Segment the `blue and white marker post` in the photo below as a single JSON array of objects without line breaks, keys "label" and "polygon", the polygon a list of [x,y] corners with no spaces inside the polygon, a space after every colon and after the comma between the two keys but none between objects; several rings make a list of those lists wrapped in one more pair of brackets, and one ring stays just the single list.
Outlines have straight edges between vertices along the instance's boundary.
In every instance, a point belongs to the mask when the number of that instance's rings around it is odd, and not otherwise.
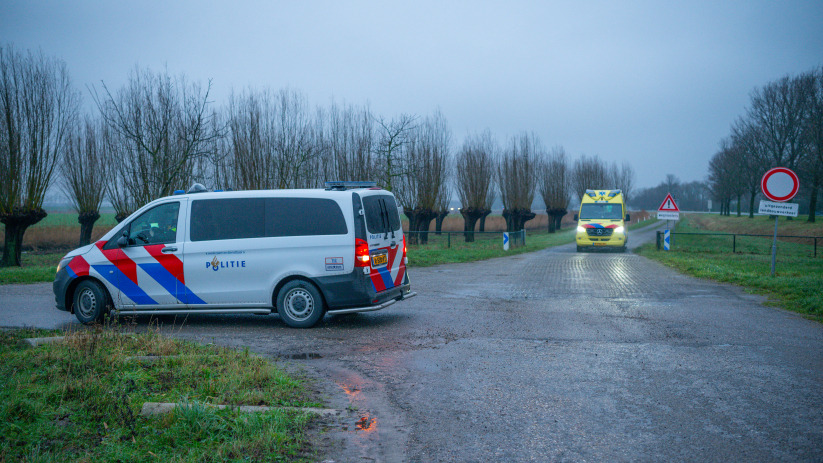
[{"label": "blue and white marker post", "polygon": [[670,230],[666,229],[665,231],[664,229],[664,251],[670,251]]},{"label": "blue and white marker post", "polygon": [[503,249],[506,251],[510,250],[509,249],[509,236],[508,232],[504,232],[503,235]]}]

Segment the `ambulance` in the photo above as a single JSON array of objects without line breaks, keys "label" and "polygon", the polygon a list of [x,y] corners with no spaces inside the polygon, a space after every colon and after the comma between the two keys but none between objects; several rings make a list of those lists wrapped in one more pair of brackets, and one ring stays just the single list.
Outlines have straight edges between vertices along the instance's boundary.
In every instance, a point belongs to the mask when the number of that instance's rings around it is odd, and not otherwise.
[{"label": "ambulance", "polygon": [[71,251],[60,261],[53,285],[57,309],[73,313],[82,324],[98,323],[110,310],[120,314],[197,314],[230,313],[277,314],[288,326],[305,329],[318,323],[324,315],[374,311],[416,295],[410,290],[405,239],[394,194],[366,182],[328,182],[325,189],[238,191],[207,191],[201,184],[154,201],[141,208],[93,244]]},{"label": "ambulance", "polygon": [[579,213],[574,215],[574,220],[578,222],[576,237],[577,252],[599,249],[609,249],[625,252],[628,244],[628,232],[627,225],[630,220],[630,216],[627,212],[621,190],[595,190],[587,189],[581,200]]}]

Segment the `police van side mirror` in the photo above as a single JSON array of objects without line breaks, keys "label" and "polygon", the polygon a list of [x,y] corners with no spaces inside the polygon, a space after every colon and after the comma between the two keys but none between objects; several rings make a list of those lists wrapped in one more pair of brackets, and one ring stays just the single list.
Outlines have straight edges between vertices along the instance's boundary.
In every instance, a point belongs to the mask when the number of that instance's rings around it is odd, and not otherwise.
[{"label": "police van side mirror", "polygon": [[573,217],[574,222],[575,221],[578,221],[578,215],[576,212]]},{"label": "police van side mirror", "polygon": [[128,240],[128,231],[124,231],[122,235],[117,241],[117,245],[122,248],[122,247],[126,247],[129,245]]},{"label": "police van side mirror", "polygon": [[627,222],[631,221],[630,214],[626,214],[625,221]]}]

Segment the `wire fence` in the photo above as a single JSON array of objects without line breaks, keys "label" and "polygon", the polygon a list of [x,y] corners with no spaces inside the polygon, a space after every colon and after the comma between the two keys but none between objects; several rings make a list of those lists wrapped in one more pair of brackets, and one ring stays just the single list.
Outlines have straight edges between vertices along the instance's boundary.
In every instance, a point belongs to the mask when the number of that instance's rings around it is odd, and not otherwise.
[{"label": "wire fence", "polygon": [[[439,232],[429,231],[405,231],[406,238],[408,246],[421,245],[425,245],[436,247],[450,248],[457,245],[464,246],[481,246],[485,247],[498,246],[503,246],[504,240],[504,232],[500,231],[488,232],[451,232],[443,231]],[[509,238],[509,247],[523,246],[526,242],[526,230],[525,229],[515,232],[508,232]]]},{"label": "wire fence", "polygon": [[[697,252],[726,252],[750,254],[770,254],[774,235],[756,234],[710,233],[688,233],[671,231],[670,236],[670,249],[687,250]],[[778,246],[782,251],[801,257],[818,257],[818,242],[823,243],[823,237],[787,235],[778,235]],[[663,231],[657,231],[657,250],[663,249]]]}]

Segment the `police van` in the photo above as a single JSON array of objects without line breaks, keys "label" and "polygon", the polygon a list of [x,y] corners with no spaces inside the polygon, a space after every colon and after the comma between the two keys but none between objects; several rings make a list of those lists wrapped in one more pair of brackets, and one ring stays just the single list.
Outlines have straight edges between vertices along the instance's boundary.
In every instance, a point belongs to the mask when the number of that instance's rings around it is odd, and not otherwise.
[{"label": "police van", "polygon": [[581,200],[579,213],[574,215],[574,220],[578,222],[576,237],[577,252],[595,249],[611,249],[625,252],[628,244],[628,230],[627,226],[631,216],[627,213],[623,195],[621,190],[595,190],[587,189]]},{"label": "police van", "polygon": [[145,205],[93,244],[71,251],[60,261],[53,286],[57,309],[73,313],[84,325],[98,321],[111,309],[121,314],[277,313],[288,326],[303,328],[314,326],[325,315],[379,310],[417,294],[410,291],[405,239],[394,195],[367,182],[327,182],[326,189],[276,190],[210,192],[197,183],[187,192],[180,191]]}]

